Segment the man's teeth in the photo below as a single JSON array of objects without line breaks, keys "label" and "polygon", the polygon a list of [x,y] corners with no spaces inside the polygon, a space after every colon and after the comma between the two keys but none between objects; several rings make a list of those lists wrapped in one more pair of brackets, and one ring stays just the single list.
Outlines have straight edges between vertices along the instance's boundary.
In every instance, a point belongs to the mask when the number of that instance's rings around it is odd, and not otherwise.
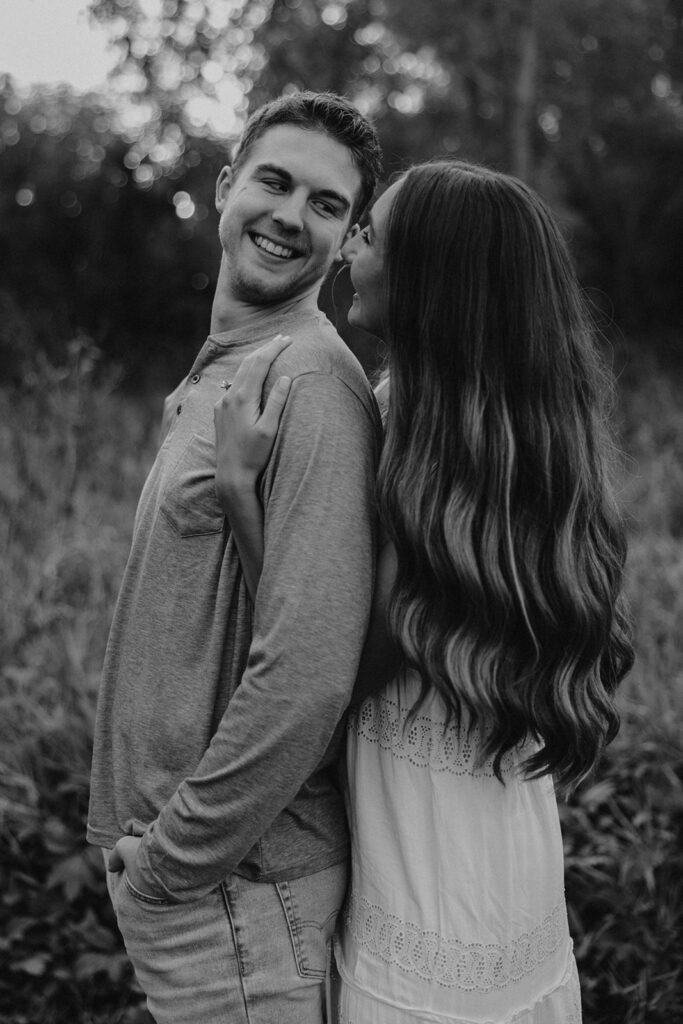
[{"label": "man's teeth", "polygon": [[283,258],[290,258],[294,256],[294,250],[277,244],[259,235],[253,236],[255,244],[260,248],[273,255]]}]

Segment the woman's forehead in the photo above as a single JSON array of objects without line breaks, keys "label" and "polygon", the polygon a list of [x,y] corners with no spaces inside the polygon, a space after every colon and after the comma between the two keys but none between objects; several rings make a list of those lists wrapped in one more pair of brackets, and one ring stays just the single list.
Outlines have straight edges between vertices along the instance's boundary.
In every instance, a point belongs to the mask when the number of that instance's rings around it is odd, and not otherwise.
[{"label": "woman's forehead", "polygon": [[377,233],[381,233],[384,231],[391,207],[402,184],[402,181],[398,181],[390,185],[380,197],[376,201],[371,208],[369,216],[373,229]]}]

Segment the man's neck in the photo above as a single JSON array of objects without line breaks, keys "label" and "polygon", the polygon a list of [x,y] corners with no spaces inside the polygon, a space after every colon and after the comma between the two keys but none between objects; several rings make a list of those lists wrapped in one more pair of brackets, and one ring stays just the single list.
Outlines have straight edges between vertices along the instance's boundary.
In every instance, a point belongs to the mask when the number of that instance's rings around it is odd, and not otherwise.
[{"label": "man's neck", "polygon": [[234,330],[242,327],[253,326],[278,319],[287,314],[295,312],[317,312],[318,287],[313,288],[305,292],[278,302],[259,305],[246,302],[233,295],[222,279],[223,275],[219,273],[219,279],[213,301],[210,325],[210,333],[215,334]]},{"label": "man's neck", "polygon": [[210,324],[210,334],[216,334],[231,331],[242,327],[255,326],[259,324],[277,320],[287,314],[298,311],[302,313],[318,311],[316,295],[302,295],[279,303],[257,306],[236,300],[227,301],[217,294],[214,298]]}]

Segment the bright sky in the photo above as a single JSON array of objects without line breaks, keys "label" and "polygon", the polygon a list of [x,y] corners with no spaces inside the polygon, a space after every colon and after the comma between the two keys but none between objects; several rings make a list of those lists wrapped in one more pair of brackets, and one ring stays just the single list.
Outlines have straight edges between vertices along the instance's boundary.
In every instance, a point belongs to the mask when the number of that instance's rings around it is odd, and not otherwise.
[{"label": "bright sky", "polygon": [[9,72],[19,84],[67,82],[79,90],[87,90],[102,85],[115,60],[113,50],[107,50],[107,35],[100,27],[91,27],[86,12],[87,0],[0,0],[0,72]]}]

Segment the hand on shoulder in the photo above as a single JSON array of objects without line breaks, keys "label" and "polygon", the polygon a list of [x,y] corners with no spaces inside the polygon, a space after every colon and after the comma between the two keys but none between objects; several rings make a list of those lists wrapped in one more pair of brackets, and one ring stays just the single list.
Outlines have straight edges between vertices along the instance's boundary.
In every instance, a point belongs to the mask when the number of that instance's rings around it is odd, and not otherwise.
[{"label": "hand on shoulder", "polygon": [[289,336],[277,335],[275,338],[244,359],[230,387],[214,407],[214,422],[216,434],[216,491],[221,504],[231,491],[254,487],[270,456],[291,385],[291,378],[283,376],[277,380],[263,408],[262,401],[264,383],[274,361],[291,342]]}]

